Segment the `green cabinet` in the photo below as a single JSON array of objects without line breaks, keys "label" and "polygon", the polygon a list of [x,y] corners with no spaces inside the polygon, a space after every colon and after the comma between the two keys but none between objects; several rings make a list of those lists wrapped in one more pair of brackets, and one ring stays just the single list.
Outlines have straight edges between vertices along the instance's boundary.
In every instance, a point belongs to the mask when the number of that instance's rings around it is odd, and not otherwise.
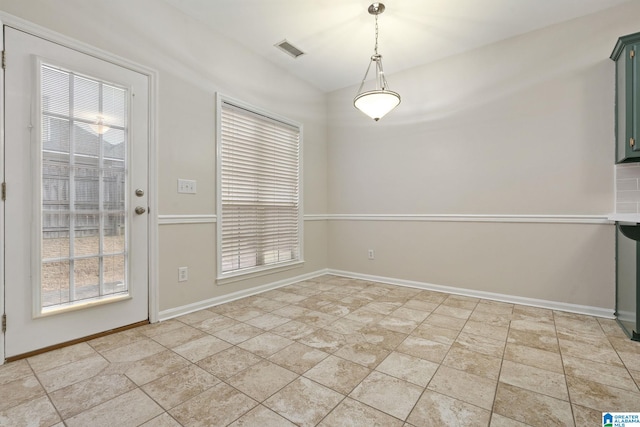
[{"label": "green cabinet", "polygon": [[626,225],[617,222],[616,243],[616,309],[615,314],[618,322],[629,337],[634,340],[640,341],[640,224]]},{"label": "green cabinet", "polygon": [[610,57],[616,64],[616,163],[633,162],[640,162],[640,136],[638,130],[640,123],[640,69],[638,64],[640,53],[640,32],[619,38]]}]

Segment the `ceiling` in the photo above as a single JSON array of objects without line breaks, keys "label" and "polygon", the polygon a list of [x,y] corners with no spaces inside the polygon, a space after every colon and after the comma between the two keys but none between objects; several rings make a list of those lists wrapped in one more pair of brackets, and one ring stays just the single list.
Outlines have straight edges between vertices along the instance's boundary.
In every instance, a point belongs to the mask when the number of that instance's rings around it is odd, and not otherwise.
[{"label": "ceiling", "polygon": [[[361,83],[374,47],[374,17],[366,11],[372,0],[164,0],[175,7],[201,21],[218,32],[320,89],[327,92]],[[383,55],[385,71],[388,76],[396,72],[427,63],[537,29],[603,10],[633,0],[383,0],[387,10],[379,17],[379,53]],[[284,39],[306,53],[295,59],[273,46]],[[394,81],[389,77],[390,88]]]}]

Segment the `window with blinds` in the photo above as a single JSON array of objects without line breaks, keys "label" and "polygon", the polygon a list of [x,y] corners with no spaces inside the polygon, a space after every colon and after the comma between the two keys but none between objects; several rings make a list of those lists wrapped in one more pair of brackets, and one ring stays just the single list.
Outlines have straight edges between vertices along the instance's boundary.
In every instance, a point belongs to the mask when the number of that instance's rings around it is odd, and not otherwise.
[{"label": "window with blinds", "polygon": [[300,158],[301,126],[219,96],[218,105],[218,275],[222,278],[295,264],[301,261],[301,231]]}]

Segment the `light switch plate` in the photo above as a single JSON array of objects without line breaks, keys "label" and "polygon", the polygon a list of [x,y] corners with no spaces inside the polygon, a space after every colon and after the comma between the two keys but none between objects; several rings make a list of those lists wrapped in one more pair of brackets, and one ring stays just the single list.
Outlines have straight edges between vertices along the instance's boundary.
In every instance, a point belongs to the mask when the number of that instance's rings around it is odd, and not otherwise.
[{"label": "light switch plate", "polygon": [[196,180],[178,179],[178,193],[192,194],[196,194]]}]

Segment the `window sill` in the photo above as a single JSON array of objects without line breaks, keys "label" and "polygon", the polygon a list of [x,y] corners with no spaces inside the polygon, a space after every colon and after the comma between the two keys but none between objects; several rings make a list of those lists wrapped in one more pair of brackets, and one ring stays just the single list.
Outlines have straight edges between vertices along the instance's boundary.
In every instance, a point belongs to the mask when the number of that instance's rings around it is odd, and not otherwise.
[{"label": "window sill", "polygon": [[216,278],[216,285],[223,285],[253,278],[277,273],[303,267],[304,263],[304,260],[298,260],[290,263],[273,266],[262,267],[258,269],[253,269],[243,272],[233,272],[221,275]]}]

